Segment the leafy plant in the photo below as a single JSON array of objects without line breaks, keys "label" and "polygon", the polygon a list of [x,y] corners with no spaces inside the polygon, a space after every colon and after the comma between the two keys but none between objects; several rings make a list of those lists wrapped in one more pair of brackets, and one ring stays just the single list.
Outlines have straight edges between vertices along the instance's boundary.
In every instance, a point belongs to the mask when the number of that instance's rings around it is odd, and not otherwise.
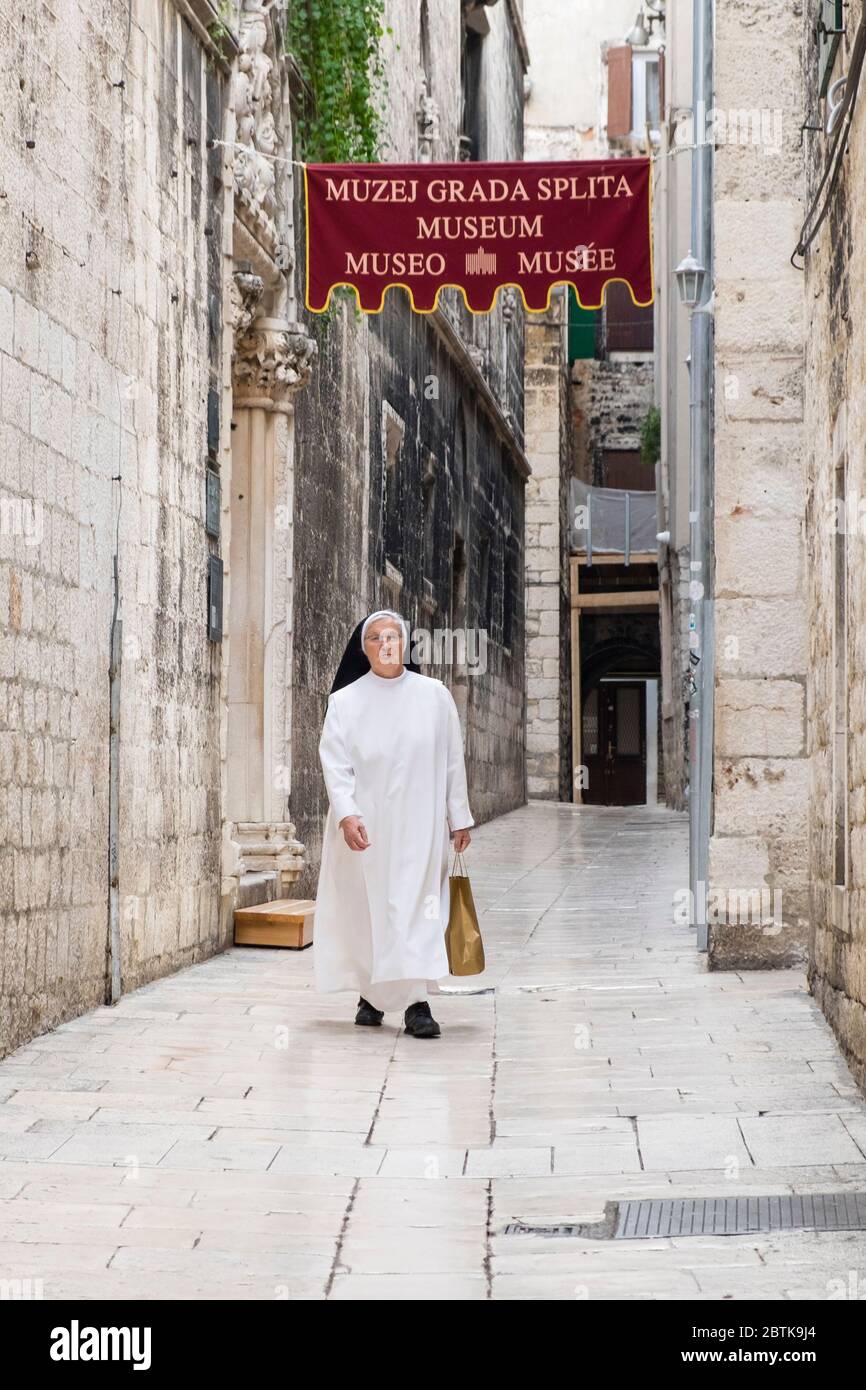
[{"label": "leafy plant", "polygon": [[659,407],[653,406],[648,412],[643,423],[641,434],[641,455],[643,462],[653,467],[661,456],[661,413]]},{"label": "leafy plant", "polygon": [[230,45],[236,43],[236,35],[233,28],[236,18],[231,0],[220,0],[217,10],[218,18],[208,29],[208,33],[220,60],[224,66],[229,66],[231,60],[230,56],[232,51]]},{"label": "leafy plant", "polygon": [[376,162],[384,131],[386,81],[382,39],[393,30],[383,27],[384,0],[292,0],[285,43],[307,84],[309,95],[302,105],[296,120],[296,141],[302,160],[332,163]]}]

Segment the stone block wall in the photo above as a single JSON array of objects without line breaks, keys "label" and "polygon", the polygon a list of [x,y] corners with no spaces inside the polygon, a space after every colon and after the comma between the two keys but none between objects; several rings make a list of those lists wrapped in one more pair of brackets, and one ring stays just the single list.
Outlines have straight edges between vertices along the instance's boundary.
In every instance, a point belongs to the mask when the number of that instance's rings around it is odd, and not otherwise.
[{"label": "stone block wall", "polygon": [[[829,215],[804,258],[807,314],[805,392],[809,622],[807,722],[811,768],[809,791],[809,869],[812,889],[809,973],[812,990],[834,1029],[858,1082],[866,1089],[866,697],[866,589],[861,562],[866,521],[866,431],[862,405],[866,383],[866,333],[857,308],[866,292],[866,272],[856,242],[866,231],[866,160],[864,156],[864,111],[858,105]],[[817,95],[817,57],[813,34],[805,32],[803,52],[803,83],[816,112],[826,112]],[[864,13],[861,0],[846,8],[846,31],[833,77],[849,70],[853,38]],[[816,195],[829,145],[824,135],[808,148],[807,189],[809,201]],[[840,622],[836,599],[842,571],[846,595],[844,627]]]},{"label": "stone block wall", "polygon": [[[330,684],[348,635],[361,615],[378,606],[398,606],[414,628],[433,629],[464,625],[487,630],[487,671],[473,676],[442,663],[423,668],[453,689],[463,728],[471,808],[479,822],[524,803],[524,481],[522,471],[524,314],[516,295],[502,290],[493,314],[471,315],[455,291],[441,296],[442,317],[458,336],[463,350],[426,316],[411,314],[405,294],[392,290],[380,315],[360,319],[344,304],[328,323],[306,314],[306,325],[320,346],[311,386],[296,400],[293,709],[291,816],[307,854],[297,893],[314,894],[327,801],[318,758],[318,744]],[[460,74],[461,10],[447,0],[431,0],[426,7],[429,37],[427,68],[422,61],[418,8],[394,2],[386,10],[398,59],[389,70],[386,159],[407,162],[419,158],[417,110],[422,81],[437,106],[439,131],[430,158],[447,161],[458,158],[462,111]],[[486,159],[517,159],[522,154],[523,72],[513,4],[489,8],[490,33],[483,41],[480,84]],[[392,483],[385,479],[386,420],[397,426],[402,441]],[[497,423],[480,397],[478,372],[500,408]],[[425,474],[432,489],[431,545],[425,538]],[[463,551],[465,579],[454,580],[455,545]],[[303,219],[297,219],[297,264],[304,264]]]},{"label": "stone block wall", "polygon": [[[251,833],[298,824],[308,869],[297,893],[314,888],[325,796],[316,751],[328,686],[348,632],[365,608],[395,601],[384,535],[401,550],[401,605],[416,626],[446,626],[457,606],[467,626],[488,628],[487,671],[454,684],[464,723],[472,805],[480,821],[524,800],[523,313],[507,291],[492,316],[470,316],[450,302],[435,321],[410,314],[398,297],[371,323],[342,306],[329,324],[305,317],[320,354],[310,381],[253,448],[251,431],[235,433],[235,463],[244,455],[257,488],[232,488],[232,422],[253,409],[237,383],[265,379],[278,326],[294,307],[294,285],[258,278],[251,268],[302,252],[303,217],[290,218],[278,177],[272,238],[253,195],[270,184],[231,103],[245,94],[195,24],[201,0],[19,6],[0,0],[0,709],[0,1051],[109,998],[109,671],[116,553],[121,623],[117,889],[123,991],[227,946],[241,863],[234,839],[237,753],[229,716],[247,704],[262,724]],[[428,4],[427,72],[421,62],[419,9],[394,2],[386,7],[394,48],[388,74],[387,160],[424,158],[419,112],[424,80],[440,114],[433,159],[456,159],[461,127],[461,8],[445,0]],[[489,159],[521,156],[524,56],[519,7],[512,0],[492,8],[481,74]],[[405,421],[397,516],[385,518],[383,483],[383,408]],[[263,60],[259,28],[282,53],[282,5],[262,16],[231,4],[224,19]],[[208,641],[208,559],[226,559],[223,643]],[[222,473],[221,538],[204,532],[208,452]],[[308,380],[313,357],[291,332],[278,364]],[[433,563],[424,551],[422,515],[433,461]],[[257,136],[266,150],[275,93],[289,96],[268,57],[270,103]],[[254,503],[260,548],[243,550],[242,520]],[[274,601],[252,611],[245,561],[253,557],[255,584]],[[465,587],[456,593],[451,564],[456,538],[464,546]],[[217,142],[237,134],[248,149],[241,162]],[[278,147],[291,151],[290,131],[279,114]],[[268,476],[274,495],[260,507]]]},{"label": "stone block wall", "polygon": [[[715,739],[713,823],[710,851],[710,895],[765,890],[781,891],[781,922],[724,921],[710,928],[710,964],[716,968],[760,968],[804,961],[808,937],[808,759],[806,717],[807,650],[802,275],[789,264],[803,214],[800,68],[801,16],[780,0],[759,7],[734,0],[717,10],[715,107],[723,118],[772,105],[781,115],[763,128],[773,139],[719,138],[716,143],[715,190]],[[728,118],[724,130],[743,125]]]},{"label": "stone block wall", "polygon": [[117,551],[123,635],[121,668],[119,878],[124,988],[219,949],[219,810],[218,649],[207,641],[207,542],[203,522],[208,388],[219,352],[209,326],[220,318],[220,162],[206,144],[220,129],[224,82],[170,0],[130,7],[122,0],[22,5],[0,2],[0,497],[0,1052],[106,999],[108,929],[109,667],[114,555]]},{"label": "stone block wall", "polygon": [[654,403],[654,364],[652,358],[615,357],[608,359],[587,359],[576,361],[572,369],[572,397],[575,474],[592,486],[603,486],[602,459],[604,450],[639,450],[641,441],[641,431],[647,414]]},{"label": "stone block wall", "polygon": [[564,318],[568,303],[564,293],[556,293],[547,314],[532,316],[527,325],[525,378],[526,448],[533,471],[526,488],[526,561],[527,791],[529,796],[571,801],[570,734],[571,723],[570,680],[570,621],[568,563],[568,481],[571,463],[569,386]]}]

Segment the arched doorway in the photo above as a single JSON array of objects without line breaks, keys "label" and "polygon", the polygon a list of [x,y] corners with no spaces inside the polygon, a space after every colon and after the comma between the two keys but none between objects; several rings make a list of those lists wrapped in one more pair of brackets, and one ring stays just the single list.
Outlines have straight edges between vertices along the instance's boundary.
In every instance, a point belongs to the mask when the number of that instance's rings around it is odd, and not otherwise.
[{"label": "arched doorway", "polygon": [[581,757],[582,799],[585,804],[608,805],[643,805],[657,800],[659,771],[658,712],[659,654],[652,641],[615,637],[603,641],[590,652],[582,667],[581,680],[582,700]]}]

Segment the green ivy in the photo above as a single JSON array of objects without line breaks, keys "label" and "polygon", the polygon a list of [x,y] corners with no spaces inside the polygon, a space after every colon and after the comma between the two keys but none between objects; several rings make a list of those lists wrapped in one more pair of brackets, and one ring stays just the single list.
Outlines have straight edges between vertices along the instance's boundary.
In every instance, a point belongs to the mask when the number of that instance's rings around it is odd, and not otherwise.
[{"label": "green ivy", "polygon": [[661,456],[661,413],[658,407],[652,406],[649,411],[643,423],[641,435],[641,452],[642,460],[650,466],[654,466]]},{"label": "green ivy", "polygon": [[384,131],[385,67],[381,40],[393,31],[382,26],[385,0],[294,0],[290,7],[285,46],[294,58],[310,92],[296,119],[296,143],[302,159],[311,162],[332,163],[377,162]]},{"label": "green ivy", "polygon": [[220,0],[217,10],[218,18],[208,29],[208,33],[220,60],[224,66],[229,66],[231,59],[231,49],[228,44],[236,44],[236,34],[233,27],[236,18],[231,0]]}]

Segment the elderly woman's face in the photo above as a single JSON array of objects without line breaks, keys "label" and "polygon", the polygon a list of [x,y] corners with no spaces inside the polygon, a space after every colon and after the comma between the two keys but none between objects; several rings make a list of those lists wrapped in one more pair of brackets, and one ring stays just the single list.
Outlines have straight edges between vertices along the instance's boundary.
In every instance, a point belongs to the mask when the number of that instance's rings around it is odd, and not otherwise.
[{"label": "elderly woman's face", "polygon": [[366,630],[364,641],[364,651],[375,674],[386,677],[393,677],[400,674],[403,664],[403,633],[400,624],[389,618],[383,618],[373,621]]}]

